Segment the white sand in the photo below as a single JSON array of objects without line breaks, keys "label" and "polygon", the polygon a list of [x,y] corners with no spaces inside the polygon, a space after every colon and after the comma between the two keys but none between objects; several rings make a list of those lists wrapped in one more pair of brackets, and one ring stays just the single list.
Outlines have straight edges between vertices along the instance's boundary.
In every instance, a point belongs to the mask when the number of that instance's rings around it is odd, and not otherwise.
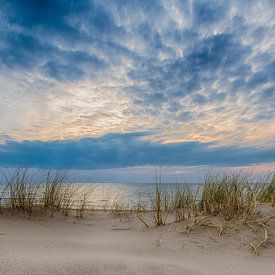
[{"label": "white sand", "polygon": [[[253,255],[243,243],[236,237],[225,234],[223,237],[218,237],[213,229],[200,228],[188,235],[180,232],[182,225],[176,224],[147,229],[135,219],[122,222],[108,214],[98,213],[91,218],[75,222],[71,219],[60,218],[38,218],[34,220],[12,217],[0,217],[0,274],[7,274],[243,274],[256,275],[275,274],[275,246],[270,246],[262,250],[259,256]],[[209,238],[209,232],[216,240]]]}]

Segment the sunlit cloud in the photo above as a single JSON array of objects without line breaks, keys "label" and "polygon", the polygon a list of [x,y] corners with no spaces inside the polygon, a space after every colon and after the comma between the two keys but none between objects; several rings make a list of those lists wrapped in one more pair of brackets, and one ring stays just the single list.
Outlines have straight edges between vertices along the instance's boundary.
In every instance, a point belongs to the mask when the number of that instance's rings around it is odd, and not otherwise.
[{"label": "sunlit cloud", "polygon": [[[2,131],[2,140],[7,135],[12,138],[18,140],[60,140],[85,137],[90,137],[103,135],[109,133],[123,133],[131,131],[135,131],[141,128],[145,129],[151,126],[150,121],[147,117],[140,115],[135,117],[131,112],[133,105],[130,99],[121,88],[121,84],[113,80],[105,81],[101,83],[90,81],[85,81],[63,84],[52,82],[50,88],[46,87],[41,87],[41,80],[37,80],[38,84],[34,84],[25,87],[20,84],[27,81],[27,77],[24,79],[16,79],[17,81],[6,86],[12,91],[7,92],[1,103],[1,109],[4,115],[0,117],[1,125],[5,127]],[[39,88],[44,88],[44,91],[36,92]],[[12,105],[8,104],[12,101]]]},{"label": "sunlit cloud", "polygon": [[190,1],[167,0],[153,1],[117,1],[48,1],[42,6],[35,1],[23,1],[11,0],[3,4],[0,14],[0,143],[32,141],[54,142],[87,138],[100,138],[112,133],[123,135],[143,132],[136,138],[142,142],[163,145],[201,143],[208,148],[247,148],[268,150],[275,147],[275,61],[274,57],[275,39],[275,17],[273,0],[257,1],[226,1],[216,0]]}]

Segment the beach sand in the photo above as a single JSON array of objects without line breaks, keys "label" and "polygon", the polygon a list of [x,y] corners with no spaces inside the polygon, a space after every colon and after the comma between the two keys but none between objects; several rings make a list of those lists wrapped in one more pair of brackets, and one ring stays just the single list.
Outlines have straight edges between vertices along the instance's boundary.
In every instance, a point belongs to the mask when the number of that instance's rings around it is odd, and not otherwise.
[{"label": "beach sand", "polygon": [[78,221],[74,218],[54,217],[37,217],[32,220],[21,217],[0,217],[0,274],[7,274],[239,274],[260,275],[275,274],[275,246],[271,245],[261,250],[259,257],[249,251],[247,245],[241,243],[239,237],[229,234],[219,237],[214,228],[205,229],[199,227],[190,234],[183,233],[183,225],[179,223],[157,227],[147,228],[133,217],[120,219],[107,213],[98,212],[89,217]]}]

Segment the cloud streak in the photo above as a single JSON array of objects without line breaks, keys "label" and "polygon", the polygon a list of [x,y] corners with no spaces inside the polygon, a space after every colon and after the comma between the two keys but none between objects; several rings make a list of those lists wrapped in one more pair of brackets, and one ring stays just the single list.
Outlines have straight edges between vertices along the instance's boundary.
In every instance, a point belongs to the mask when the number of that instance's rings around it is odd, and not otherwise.
[{"label": "cloud streak", "polygon": [[26,141],[22,142],[10,141],[0,146],[0,166],[9,166],[28,165],[32,167],[43,168],[62,168],[85,169],[114,168],[153,165],[162,166],[183,165],[188,166],[205,164],[227,166],[249,165],[257,163],[263,163],[274,162],[275,149],[270,150],[240,147],[225,147],[213,148],[210,143],[189,142],[169,144],[160,144],[147,141],[142,139],[146,133],[130,133],[128,134],[110,134],[97,138],[87,138],[78,140],[52,141],[43,142],[39,141]]}]

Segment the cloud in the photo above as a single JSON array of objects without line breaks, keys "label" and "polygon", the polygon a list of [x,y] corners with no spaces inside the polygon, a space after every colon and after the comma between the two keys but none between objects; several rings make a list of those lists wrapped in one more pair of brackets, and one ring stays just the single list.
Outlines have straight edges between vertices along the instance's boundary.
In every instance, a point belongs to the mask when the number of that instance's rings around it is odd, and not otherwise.
[{"label": "cloud", "polygon": [[[37,75],[34,82],[34,75],[25,75],[23,79],[17,75],[9,76],[9,84],[6,83],[6,78],[0,76],[0,84],[5,90],[5,94],[0,102],[0,122],[2,126],[0,130],[0,139],[6,140],[5,135],[17,140],[50,140],[99,136],[110,132],[117,133],[132,131],[141,127],[146,128],[150,128],[151,120],[140,114],[138,117],[131,113],[133,102],[120,90],[121,84],[110,80],[104,83],[88,81],[71,84],[66,83],[62,85],[42,79],[41,75]],[[46,89],[50,86],[50,90]]]},{"label": "cloud", "polygon": [[97,138],[87,138],[78,140],[52,141],[43,142],[39,141],[28,141],[18,142],[10,140],[0,146],[0,166],[8,166],[12,167],[20,165],[28,165],[32,167],[43,168],[63,168],[86,169],[113,168],[150,165],[162,165],[166,166],[177,165],[183,165],[187,166],[194,165],[243,165],[267,162],[274,162],[275,150],[258,149],[246,147],[228,147],[212,148],[210,143],[189,142],[169,144],[160,144],[147,141],[143,139],[145,133],[131,133],[127,134],[110,134]]},{"label": "cloud", "polygon": [[7,136],[17,140],[44,140],[69,139],[100,136],[111,132],[120,133],[146,131],[145,139],[149,142],[165,144],[188,142],[211,142],[216,146],[249,146],[274,148],[275,113],[274,102],[275,71],[274,50],[274,12],[272,1],[190,1],[167,0],[157,1],[111,1],[52,1],[19,1],[12,0],[5,3],[0,13],[0,112],[1,134],[2,140],[7,140]]},{"label": "cloud", "polygon": [[74,24],[74,18],[82,17],[90,19],[87,23],[89,27],[100,32],[105,30],[112,31],[113,22],[110,15],[96,3],[88,1],[81,1],[81,3],[75,3],[75,1],[56,1],[52,0],[39,2],[30,0],[26,1],[8,1],[3,6],[3,13],[0,17],[3,28],[0,32],[2,47],[0,47],[0,60],[3,65],[10,69],[19,69],[38,70],[51,77],[62,81],[79,79],[89,75],[85,71],[102,70],[105,62],[94,53],[86,51],[82,48],[79,49],[76,45],[72,47],[72,44],[76,44],[80,41],[88,41],[92,44],[96,38],[86,34],[77,23]]}]

